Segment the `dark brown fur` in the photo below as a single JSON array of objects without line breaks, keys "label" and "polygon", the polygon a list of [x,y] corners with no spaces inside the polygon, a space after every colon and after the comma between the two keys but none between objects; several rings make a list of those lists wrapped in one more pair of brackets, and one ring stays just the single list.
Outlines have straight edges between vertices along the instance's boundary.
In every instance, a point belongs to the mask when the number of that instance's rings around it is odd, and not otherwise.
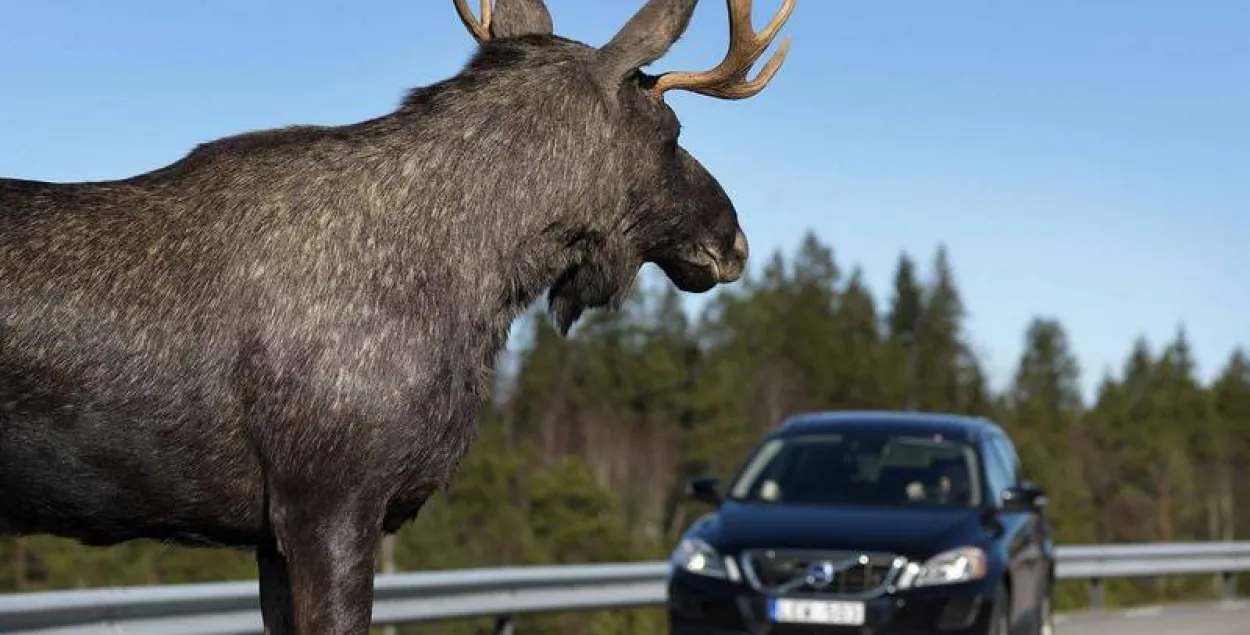
[{"label": "dark brown fur", "polygon": [[369,622],[374,556],[379,537],[415,517],[429,496],[450,483],[475,432],[474,418],[511,322],[546,289],[559,326],[566,331],[586,308],[618,305],[643,262],[658,262],[680,288],[697,293],[739,276],[747,255],[733,206],[715,179],[678,146],[675,113],[644,90],[651,79],[633,69],[661,55],[685,28],[695,0],[652,0],[616,42],[600,50],[549,34],[550,19],[538,0],[500,0],[494,33],[511,35],[485,44],[460,75],[410,93],[394,113],[343,127],[293,127],[212,141],[163,169],[120,181],[60,184],[0,178],[0,533],[50,533],[101,546],[141,538],[257,550],[266,623],[271,632],[363,634]]}]

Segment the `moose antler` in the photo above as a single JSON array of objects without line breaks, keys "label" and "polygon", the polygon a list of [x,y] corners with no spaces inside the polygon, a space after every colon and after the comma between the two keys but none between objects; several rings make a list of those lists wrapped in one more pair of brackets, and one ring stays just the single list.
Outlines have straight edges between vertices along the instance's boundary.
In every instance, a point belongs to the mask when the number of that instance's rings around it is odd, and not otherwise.
[{"label": "moose antler", "polygon": [[671,90],[687,90],[722,99],[744,99],[755,95],[765,88],[782,64],[790,48],[790,37],[785,39],[754,80],[746,81],[747,73],[771,43],[794,9],[795,0],[785,0],[782,6],[762,31],[756,33],[752,27],[751,12],[752,0],[727,0],[730,28],[730,45],[725,58],[719,65],[709,71],[667,73],[659,77],[652,89],[652,94],[660,100],[664,92]]},{"label": "moose antler", "polygon": [[492,0],[480,0],[482,18],[478,20],[466,3],[466,0],[453,0],[458,14],[461,20],[479,44],[484,44],[491,39],[490,30],[492,15]]}]

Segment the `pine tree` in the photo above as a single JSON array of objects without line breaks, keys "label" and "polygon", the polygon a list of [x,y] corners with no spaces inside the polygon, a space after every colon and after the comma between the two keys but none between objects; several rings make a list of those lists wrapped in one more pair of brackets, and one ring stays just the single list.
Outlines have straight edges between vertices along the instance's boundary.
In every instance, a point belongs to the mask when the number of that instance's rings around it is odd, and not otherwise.
[{"label": "pine tree", "polygon": [[879,326],[880,322],[874,298],[864,282],[862,269],[856,266],[853,270],[842,296],[836,319],[837,330],[836,337],[840,344],[840,355],[836,362],[836,376],[831,387],[831,403],[839,407],[852,409],[890,408],[890,396],[887,384],[890,378],[886,364],[885,346]]},{"label": "pine tree", "polygon": [[924,313],[924,291],[917,278],[914,261],[907,253],[899,255],[893,277],[893,289],[886,317],[885,388],[888,392],[891,407],[913,409],[919,408],[918,370],[917,366],[918,350],[918,330]]},{"label": "pine tree", "polygon": [[1054,508],[1064,510],[1053,519],[1057,538],[1062,542],[1091,541],[1095,513],[1089,489],[1072,475],[1080,473],[1083,466],[1078,456],[1069,450],[1074,446],[1074,426],[1082,415],[1079,366],[1070,349],[1066,333],[1056,319],[1034,318],[1026,332],[1026,345],[1011,387],[1006,422],[1019,450],[1027,477],[1040,482],[1049,490]]},{"label": "pine tree", "polygon": [[819,241],[814,233],[807,232],[794,259],[793,274],[783,285],[779,293],[780,310],[772,316],[769,327],[777,333],[782,343],[778,352],[784,366],[793,370],[794,376],[791,380],[800,384],[792,394],[792,400],[778,414],[784,416],[795,410],[825,409],[839,406],[838,366],[843,362],[847,342],[840,335],[841,330],[838,319],[840,300],[838,289],[841,273],[830,248]]},{"label": "pine tree", "polygon": [[963,323],[966,313],[961,297],[955,285],[953,270],[945,246],[939,246],[933,258],[933,281],[930,285],[916,330],[914,363],[918,408],[930,411],[957,412],[966,411],[973,395],[968,391],[970,382],[978,373],[973,371],[968,347],[963,336]]},{"label": "pine tree", "polygon": [[1223,540],[1250,539],[1250,519],[1243,514],[1250,506],[1250,492],[1238,485],[1250,482],[1250,360],[1242,349],[1237,349],[1232,354],[1212,389],[1214,412],[1217,423],[1215,436],[1217,451],[1215,461],[1216,470],[1215,489],[1217,496],[1217,531],[1210,537]]}]

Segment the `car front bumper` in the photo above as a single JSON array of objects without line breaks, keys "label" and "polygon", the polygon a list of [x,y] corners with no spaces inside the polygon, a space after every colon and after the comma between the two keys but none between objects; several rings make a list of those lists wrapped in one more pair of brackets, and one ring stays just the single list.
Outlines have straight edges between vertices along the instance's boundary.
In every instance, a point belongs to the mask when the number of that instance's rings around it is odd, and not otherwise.
[{"label": "car front bumper", "polygon": [[[841,635],[978,635],[987,632],[996,585],[990,580],[900,591],[859,600],[865,603],[865,623],[859,626],[834,626],[814,624],[773,623],[769,615],[769,596],[754,589],[744,582],[733,582],[675,571],[670,579],[668,591],[668,611],[671,634],[676,635]],[[795,595],[795,598],[830,600],[844,599],[834,596]]]}]

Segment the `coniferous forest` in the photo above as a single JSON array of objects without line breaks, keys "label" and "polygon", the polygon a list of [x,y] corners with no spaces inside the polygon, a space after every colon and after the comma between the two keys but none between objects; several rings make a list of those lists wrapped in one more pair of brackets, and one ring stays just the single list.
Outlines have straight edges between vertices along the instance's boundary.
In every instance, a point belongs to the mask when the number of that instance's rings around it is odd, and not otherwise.
[{"label": "coniferous forest", "polygon": [[[697,316],[682,311],[683,297],[658,275],[646,275],[621,313],[591,312],[567,339],[557,335],[538,306],[524,320],[525,344],[500,376],[495,397],[482,414],[480,434],[451,492],[439,496],[383,551],[378,570],[665,559],[681,531],[708,508],[682,499],[685,476],[706,471],[727,478],[763,432],[792,412],[819,409],[914,409],[991,415],[1016,439],[1027,476],[1049,489],[1052,523],[1060,544],[1250,539],[1250,401],[1250,360],[1245,349],[1229,350],[1215,381],[1200,382],[1182,323],[1170,341],[1150,342],[1126,330],[1133,351],[1115,373],[1102,377],[1093,399],[1081,398],[1081,368],[1062,324],[1061,307],[1020,327],[1025,348],[1007,388],[993,392],[971,343],[951,254],[939,246],[932,254],[899,256],[890,288],[879,295],[866,287],[861,269],[835,259],[833,248],[809,233],[790,257],[777,253],[744,280],[710,298]],[[0,538],[0,592],[255,578],[251,554],[179,548],[144,542],[94,550],[51,537]],[[519,626],[526,633],[624,634],[662,632],[659,609],[525,618]],[[1113,605],[1211,595],[1209,575],[1167,580],[1108,581],[1106,601]],[[1083,582],[1063,582],[1057,593],[1058,609],[1079,607],[1087,600]],[[476,633],[490,624],[469,622],[413,628],[412,632]]]}]

